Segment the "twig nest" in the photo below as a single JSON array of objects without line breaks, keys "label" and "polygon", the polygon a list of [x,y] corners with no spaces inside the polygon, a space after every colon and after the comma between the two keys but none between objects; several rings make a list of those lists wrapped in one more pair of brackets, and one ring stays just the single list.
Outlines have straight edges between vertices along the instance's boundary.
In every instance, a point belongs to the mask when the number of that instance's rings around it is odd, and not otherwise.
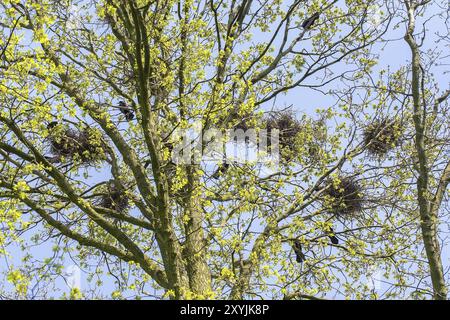
[{"label": "twig nest", "polygon": [[386,119],[377,120],[367,125],[363,133],[367,151],[372,155],[378,157],[384,156],[391,150],[400,144],[402,133],[400,124],[397,120],[384,118]]},{"label": "twig nest", "polygon": [[49,133],[48,140],[50,144],[50,151],[57,162],[62,162],[65,160],[71,160],[78,161],[84,164],[88,164],[106,159],[106,152],[101,133],[97,129],[89,128],[85,128],[82,130],[76,130],[53,122],[48,125]]},{"label": "twig nest", "polygon": [[112,179],[107,184],[105,192],[99,199],[97,205],[104,208],[117,211],[122,212],[126,211],[129,207],[129,199],[126,194],[125,191],[120,189]]},{"label": "twig nest", "polygon": [[[302,131],[303,127],[303,123],[296,118],[292,111],[283,111],[272,114],[265,122],[267,133],[269,138],[271,138],[271,134],[274,129],[279,130],[279,144],[281,156],[284,160],[288,161],[292,159],[297,150],[296,147],[296,141],[298,134]],[[268,141],[269,146],[272,141]]]},{"label": "twig nest", "polygon": [[362,212],[364,198],[362,193],[363,191],[360,185],[351,177],[340,177],[334,180],[330,180],[325,191],[326,198],[325,201],[325,205],[332,213],[340,216],[347,217]]}]

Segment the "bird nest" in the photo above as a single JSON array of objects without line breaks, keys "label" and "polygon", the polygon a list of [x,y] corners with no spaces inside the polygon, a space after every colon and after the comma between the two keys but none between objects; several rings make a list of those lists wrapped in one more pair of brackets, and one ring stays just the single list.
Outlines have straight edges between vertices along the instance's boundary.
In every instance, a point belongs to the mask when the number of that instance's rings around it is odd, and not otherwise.
[{"label": "bird nest", "polygon": [[367,151],[372,155],[378,157],[384,156],[391,150],[400,144],[402,132],[399,122],[395,120],[385,118],[387,119],[377,120],[367,125],[363,133],[364,139],[366,146]]},{"label": "bird nest", "polygon": [[105,156],[106,153],[105,146],[102,140],[101,134],[98,130],[90,128],[85,128],[82,130],[73,129],[65,126],[61,126],[54,122],[48,125],[49,133],[48,139],[50,146],[50,151],[53,155],[52,159],[56,162],[62,162],[66,160],[71,160],[79,162],[83,164],[90,164],[107,159]]},{"label": "bird nest", "polygon": [[123,212],[127,210],[130,206],[129,199],[124,190],[119,188],[114,181],[108,181],[105,192],[100,196],[97,202],[97,206],[112,210],[114,210],[119,212]]},{"label": "bird nest", "polygon": [[[299,121],[291,111],[281,111],[273,114],[265,120],[265,124],[267,132],[268,137],[271,138],[272,131],[275,129],[279,131],[279,143],[280,151],[281,155],[284,160],[291,160],[296,152],[296,140],[298,135],[303,129],[303,125],[301,121]],[[269,146],[272,141],[268,141]]]},{"label": "bird nest", "polygon": [[328,182],[328,186],[325,191],[326,198],[325,204],[331,213],[341,216],[349,216],[361,212],[364,199],[362,194],[363,190],[357,181],[351,177],[342,177]]}]

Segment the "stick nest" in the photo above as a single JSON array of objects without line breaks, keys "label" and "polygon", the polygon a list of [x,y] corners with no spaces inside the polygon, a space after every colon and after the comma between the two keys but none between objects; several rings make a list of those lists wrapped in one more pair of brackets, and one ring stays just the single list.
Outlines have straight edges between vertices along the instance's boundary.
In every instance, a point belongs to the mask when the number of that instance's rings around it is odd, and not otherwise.
[{"label": "stick nest", "polygon": [[97,203],[98,206],[108,209],[113,210],[120,212],[124,212],[128,209],[130,205],[128,196],[126,195],[125,190],[121,190],[114,181],[108,181],[106,188],[105,193],[102,194]]},{"label": "stick nest", "polygon": [[367,125],[363,133],[364,139],[368,153],[374,156],[379,157],[385,156],[386,154],[400,144],[402,133],[399,122],[395,120],[391,119],[383,119],[381,120],[377,120]]},{"label": "stick nest", "polygon": [[48,126],[49,132],[48,140],[50,145],[50,151],[53,155],[53,159],[57,162],[63,162],[66,160],[72,160],[89,165],[106,159],[106,150],[100,131],[92,128],[85,128],[81,130],[70,128],[53,122]]},{"label": "stick nest", "polygon": [[[269,139],[271,138],[271,132],[275,129],[279,130],[279,145],[282,158],[287,161],[291,160],[295,154],[297,150],[296,145],[296,140],[298,135],[303,129],[303,123],[297,119],[292,111],[281,111],[273,114],[265,120],[265,124],[267,132]],[[269,146],[271,141],[268,141]]]},{"label": "stick nest", "polygon": [[353,178],[349,177],[341,177],[336,180],[328,182],[328,186],[325,191],[325,195],[329,197],[326,201],[326,205],[332,213],[341,216],[348,216],[356,214],[362,211],[364,198],[363,197],[363,191],[360,185]]}]

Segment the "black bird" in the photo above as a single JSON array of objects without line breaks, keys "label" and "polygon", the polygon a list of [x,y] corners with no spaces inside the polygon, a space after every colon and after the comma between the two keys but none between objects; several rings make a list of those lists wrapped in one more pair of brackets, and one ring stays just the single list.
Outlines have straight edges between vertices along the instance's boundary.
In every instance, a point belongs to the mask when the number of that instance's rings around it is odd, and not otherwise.
[{"label": "black bird", "polygon": [[310,30],[319,18],[320,17],[320,13],[317,12],[312,15],[312,16],[307,19],[302,23],[302,27],[306,30]]},{"label": "black bird", "polygon": [[57,121],[53,121],[51,122],[47,125],[47,129],[49,130],[57,126],[58,124],[58,122]]},{"label": "black bird", "polygon": [[294,251],[296,255],[296,260],[298,263],[302,263],[305,259],[305,256],[302,251],[302,247],[300,242],[299,240],[295,240],[292,248],[293,248]]},{"label": "black bird", "polygon": [[220,165],[216,171],[212,176],[212,178],[217,179],[219,179],[220,175],[226,172],[228,169],[230,165],[228,163],[224,163]]},{"label": "black bird", "polygon": [[164,143],[164,147],[166,147],[169,151],[170,155],[171,154],[174,148],[173,143],[168,141]]},{"label": "black bird", "polygon": [[332,244],[336,245],[339,244],[339,239],[334,235],[334,231],[333,228],[330,227],[327,232],[327,234]]},{"label": "black bird", "polygon": [[129,121],[133,120],[135,116],[133,111],[131,107],[127,105],[124,101],[120,101],[119,104],[119,108],[121,112],[125,117],[126,120]]},{"label": "black bird", "polygon": [[[146,160],[144,163],[144,169],[147,169],[151,164],[152,163],[151,160]],[[173,161],[169,161],[171,162],[168,162],[168,166],[172,167],[172,168],[176,166],[176,165]]]},{"label": "black bird", "polygon": [[60,160],[61,159],[57,156],[44,156],[44,157],[48,162],[53,163],[58,163]]}]

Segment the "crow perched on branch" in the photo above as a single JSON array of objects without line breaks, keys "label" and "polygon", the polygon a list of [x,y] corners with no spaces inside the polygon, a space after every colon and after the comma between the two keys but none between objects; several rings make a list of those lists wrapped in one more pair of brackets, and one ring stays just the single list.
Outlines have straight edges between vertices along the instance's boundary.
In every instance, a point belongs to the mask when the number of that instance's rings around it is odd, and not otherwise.
[{"label": "crow perched on branch", "polygon": [[302,23],[302,27],[306,30],[310,30],[319,18],[320,17],[320,13],[317,12],[312,15],[312,16],[307,19]]},{"label": "crow perched on branch", "polygon": [[336,245],[339,244],[339,241],[337,237],[335,236],[333,228],[330,227],[327,231],[327,235],[329,238],[332,244]]},{"label": "crow perched on branch", "polygon": [[224,164],[220,164],[218,168],[214,174],[213,173],[212,178],[217,179],[219,179],[220,176],[227,171],[230,165],[227,163],[222,163]]},{"label": "crow perched on branch", "polygon": [[305,256],[302,251],[302,247],[300,242],[299,240],[295,240],[292,247],[296,255],[296,260],[298,263],[302,263],[305,259]]},{"label": "crow perched on branch", "polygon": [[126,120],[129,121],[133,120],[135,116],[133,111],[131,107],[127,105],[124,101],[120,101],[119,103],[119,107],[120,111],[125,117]]},{"label": "crow perched on branch", "polygon": [[58,121],[54,121],[50,122],[47,126],[48,131],[49,130],[57,126],[58,125]]},{"label": "crow perched on branch", "polygon": [[53,163],[58,163],[60,160],[58,156],[44,156],[44,157],[48,162]]}]

